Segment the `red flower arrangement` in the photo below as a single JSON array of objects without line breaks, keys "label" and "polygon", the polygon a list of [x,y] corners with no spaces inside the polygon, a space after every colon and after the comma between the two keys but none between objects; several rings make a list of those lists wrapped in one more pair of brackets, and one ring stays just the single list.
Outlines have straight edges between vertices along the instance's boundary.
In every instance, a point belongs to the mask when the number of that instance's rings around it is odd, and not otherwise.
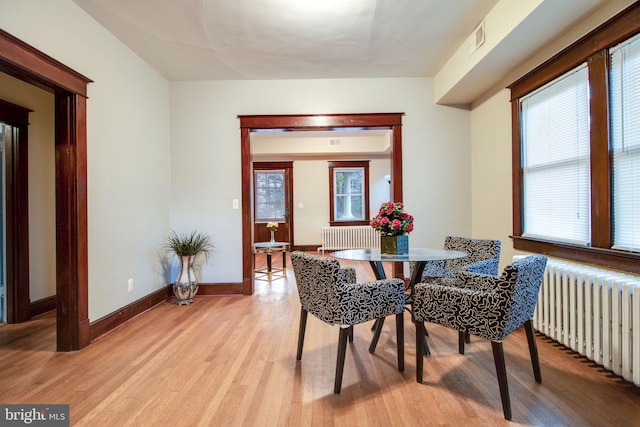
[{"label": "red flower arrangement", "polygon": [[404,205],[400,202],[393,202],[389,201],[382,204],[378,213],[370,222],[370,225],[377,230],[383,235],[392,236],[407,234],[413,231],[413,227],[414,216],[404,212]]}]

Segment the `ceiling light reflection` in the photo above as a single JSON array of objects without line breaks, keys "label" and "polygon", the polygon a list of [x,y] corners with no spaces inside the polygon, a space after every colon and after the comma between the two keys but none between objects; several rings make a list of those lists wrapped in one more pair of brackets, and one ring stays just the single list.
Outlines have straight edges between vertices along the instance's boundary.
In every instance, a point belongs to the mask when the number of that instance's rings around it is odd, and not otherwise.
[{"label": "ceiling light reflection", "polygon": [[296,12],[317,13],[346,14],[359,12],[366,8],[375,7],[376,1],[374,0],[288,0],[291,4],[291,6]]}]

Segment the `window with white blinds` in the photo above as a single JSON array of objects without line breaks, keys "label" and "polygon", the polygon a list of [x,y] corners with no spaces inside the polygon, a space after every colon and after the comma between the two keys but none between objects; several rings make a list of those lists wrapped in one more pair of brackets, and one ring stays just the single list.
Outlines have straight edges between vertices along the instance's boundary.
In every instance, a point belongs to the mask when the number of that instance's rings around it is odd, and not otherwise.
[{"label": "window with white blinds", "polygon": [[586,245],[590,244],[590,161],[588,68],[584,65],[521,99],[521,123],[523,190],[523,236]]},{"label": "window with white blinds", "polygon": [[636,2],[517,80],[510,85],[512,106],[513,222],[513,249],[545,254],[634,273],[640,275],[640,2]]},{"label": "window with white blinds", "polygon": [[640,251],[640,38],[637,37],[610,50],[611,61],[610,80],[611,148],[613,152],[613,220],[614,248],[625,250]]}]

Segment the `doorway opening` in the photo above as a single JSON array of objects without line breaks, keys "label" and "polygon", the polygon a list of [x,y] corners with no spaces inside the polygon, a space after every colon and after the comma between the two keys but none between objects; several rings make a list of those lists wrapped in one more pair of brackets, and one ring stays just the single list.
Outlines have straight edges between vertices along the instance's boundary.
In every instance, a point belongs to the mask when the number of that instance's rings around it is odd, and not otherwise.
[{"label": "doorway opening", "polygon": [[[292,131],[315,130],[334,130],[360,128],[385,128],[391,130],[390,169],[391,180],[390,193],[391,200],[402,201],[402,117],[405,113],[366,113],[362,114],[295,115],[265,115],[239,116],[240,121],[241,139],[242,210],[243,294],[248,295],[253,294],[254,286],[254,271],[252,251],[254,212],[253,202],[254,194],[250,135],[252,130],[277,129]],[[393,276],[401,275],[399,266],[394,265]]]},{"label": "doorway opening", "polygon": [[[87,215],[87,184],[86,115],[87,85],[92,81],[3,30],[0,30],[0,43],[4,47],[0,52],[0,71],[50,92],[55,95],[55,184],[56,248],[56,338],[58,351],[70,351],[79,350],[90,343],[88,312],[88,256]],[[18,242],[28,242],[28,233],[16,237]],[[7,221],[7,234],[11,230]],[[17,254],[17,249],[11,253]]]}]

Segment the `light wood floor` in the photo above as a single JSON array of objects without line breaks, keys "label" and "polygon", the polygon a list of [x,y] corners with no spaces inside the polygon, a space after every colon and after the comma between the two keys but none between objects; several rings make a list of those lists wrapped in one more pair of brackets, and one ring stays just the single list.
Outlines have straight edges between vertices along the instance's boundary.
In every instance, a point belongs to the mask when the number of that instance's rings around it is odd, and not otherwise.
[{"label": "light wood floor", "polygon": [[[504,343],[514,422],[504,421],[490,344],[474,336],[465,356],[457,354],[457,332],[428,324],[432,356],[425,360],[425,384],[416,384],[414,329],[407,315],[405,319],[406,370],[402,373],[396,370],[394,318],[387,320],[375,355],[367,352],[371,335],[370,324],[355,326],[355,340],[347,350],[342,394],[334,395],[333,386],[338,330],[310,316],[302,362],[295,361],[299,306],[292,270],[285,279],[257,282],[254,296],[198,297],[190,307],[165,303],[141,315],[77,353],[55,353],[55,319],[51,313],[25,324],[0,326],[0,403],[70,404],[72,426],[414,426],[537,425],[552,426],[640,426],[640,389],[543,337],[537,338],[544,382],[534,383],[524,332],[516,331]],[[342,264],[357,267],[359,280],[373,279],[367,263]]]}]

